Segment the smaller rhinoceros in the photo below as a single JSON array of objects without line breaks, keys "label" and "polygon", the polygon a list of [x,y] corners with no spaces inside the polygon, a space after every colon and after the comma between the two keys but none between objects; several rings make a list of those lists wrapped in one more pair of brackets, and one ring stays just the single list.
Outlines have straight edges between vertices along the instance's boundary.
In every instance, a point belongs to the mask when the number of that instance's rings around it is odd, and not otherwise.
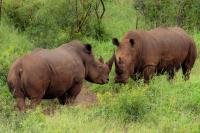
[{"label": "smaller rhinoceros", "polygon": [[78,41],[71,41],[70,43],[64,44],[57,48],[53,49],[36,49],[31,53],[24,56],[16,60],[16,61],[12,66],[9,72],[8,77],[8,84],[10,91],[16,99],[17,105],[20,111],[25,111],[25,98],[27,97],[31,100],[30,107],[34,109],[36,105],[40,103],[41,99],[47,99],[58,98],[60,104],[66,104],[73,101],[79,93],[81,89],[84,79],[91,82],[99,84],[104,84],[108,82],[109,78],[109,73],[111,69],[113,62],[113,57],[107,62],[109,63],[104,63],[102,58],[96,62],[93,54],[91,45],[87,44],[83,45]]},{"label": "smaller rhinoceros", "polygon": [[145,84],[146,82],[147,84],[154,74],[162,74],[167,72],[169,76],[169,79],[173,79],[176,71],[177,72],[181,67],[183,72],[184,78],[185,80],[189,79],[189,75],[197,57],[197,51],[195,43],[193,39],[182,29],[178,27],[161,27],[147,31],[139,30],[131,30],[126,33],[121,42],[119,42],[117,38],[113,38],[112,43],[118,47],[115,54],[115,70],[116,74],[115,78],[115,82],[120,83],[127,83],[130,76],[134,79],[139,78],[143,76]]}]

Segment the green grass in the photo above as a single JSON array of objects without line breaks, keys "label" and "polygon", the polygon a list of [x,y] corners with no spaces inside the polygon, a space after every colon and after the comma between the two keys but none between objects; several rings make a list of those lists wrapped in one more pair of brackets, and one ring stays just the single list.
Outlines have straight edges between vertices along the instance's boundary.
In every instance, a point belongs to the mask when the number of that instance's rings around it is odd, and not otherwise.
[{"label": "green grass", "polygon": [[[0,133],[7,133],[14,132],[25,133],[30,132],[34,133],[41,132],[57,133],[66,132],[97,132],[101,133],[108,132],[132,132],[148,132],[152,133],[159,132],[165,133],[174,132],[188,133],[189,132],[200,132],[200,76],[200,58],[197,59],[191,74],[190,80],[185,82],[182,78],[182,73],[180,70],[173,81],[168,81],[165,75],[154,77],[149,85],[144,85],[142,80],[136,82],[130,79],[129,83],[125,85],[113,84],[114,72],[114,68],[112,71],[110,77],[110,83],[103,85],[98,85],[85,82],[89,88],[97,94],[98,100],[98,104],[93,106],[87,107],[79,105],[75,106],[60,106],[57,100],[43,100],[42,102],[35,111],[29,110],[25,113],[21,113],[16,109],[15,101],[8,90],[5,80],[5,75],[6,75],[9,67],[16,58],[32,49],[32,44],[25,34],[20,33],[10,26],[4,24],[0,26],[0,74],[3,74],[4,76],[0,75],[1,79],[0,80]],[[122,38],[123,34],[130,29],[135,29],[135,16],[136,14],[131,5],[131,1],[123,0],[123,1],[107,3],[107,12],[104,18],[103,22],[108,33],[112,36]],[[83,38],[83,42],[90,42],[93,46],[94,52],[97,58],[101,55],[107,60],[111,57],[114,47],[111,43],[111,40],[105,41],[99,41],[89,38]],[[198,51],[200,48],[200,32],[196,31],[190,33],[193,37],[197,45]],[[145,27],[143,23],[141,22],[139,27]]]}]

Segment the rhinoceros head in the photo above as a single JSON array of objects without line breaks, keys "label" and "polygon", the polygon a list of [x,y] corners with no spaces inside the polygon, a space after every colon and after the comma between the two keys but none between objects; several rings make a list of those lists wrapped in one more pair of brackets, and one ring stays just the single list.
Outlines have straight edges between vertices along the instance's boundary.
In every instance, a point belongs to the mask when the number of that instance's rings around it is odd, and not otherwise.
[{"label": "rhinoceros head", "polygon": [[134,39],[124,39],[123,42],[119,42],[117,38],[113,38],[112,41],[112,42],[116,47],[117,45],[117,49],[115,53],[115,60],[114,58],[115,64],[115,74],[116,72],[115,81],[117,83],[127,83],[130,75],[133,73],[133,65],[134,51],[133,53],[134,45]]},{"label": "rhinoceros head", "polygon": [[92,52],[92,48],[91,45],[87,44],[85,45],[86,49],[87,52],[86,53],[88,54],[86,58],[85,57],[86,63],[85,62],[86,66],[86,80],[94,83],[100,84],[104,84],[108,82],[109,80],[109,74],[111,70],[113,62],[114,62],[114,56],[106,63],[104,63],[104,61],[102,57],[100,57],[98,61],[95,61],[95,59]]}]

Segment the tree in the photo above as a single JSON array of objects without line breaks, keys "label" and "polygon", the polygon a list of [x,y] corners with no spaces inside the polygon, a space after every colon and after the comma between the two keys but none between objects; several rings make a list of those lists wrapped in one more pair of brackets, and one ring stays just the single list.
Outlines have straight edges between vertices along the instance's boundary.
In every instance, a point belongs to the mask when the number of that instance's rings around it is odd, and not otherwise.
[{"label": "tree", "polygon": [[[103,0],[101,0],[97,1],[99,0],[96,1],[95,10],[95,14],[97,19],[98,29],[97,27],[97,32],[96,36],[98,36],[95,38],[99,38],[97,37],[101,36],[101,27],[102,19],[104,15],[105,11],[105,6]],[[100,4],[102,7],[102,11],[100,15],[99,12],[100,11],[98,11],[100,7]]]},{"label": "tree", "polygon": [[[75,0],[74,6],[75,5],[74,9],[75,11],[75,22],[74,20],[75,26],[75,32],[78,33],[82,30],[84,29],[84,27],[89,19],[94,18],[95,16],[95,21],[92,22],[96,24],[97,25],[93,27],[95,30],[95,38],[97,38],[97,39],[102,37],[102,19],[104,15],[105,11],[105,5],[103,0],[95,0],[97,1],[90,0],[86,1],[80,0]],[[93,16],[94,14],[94,17]]]}]

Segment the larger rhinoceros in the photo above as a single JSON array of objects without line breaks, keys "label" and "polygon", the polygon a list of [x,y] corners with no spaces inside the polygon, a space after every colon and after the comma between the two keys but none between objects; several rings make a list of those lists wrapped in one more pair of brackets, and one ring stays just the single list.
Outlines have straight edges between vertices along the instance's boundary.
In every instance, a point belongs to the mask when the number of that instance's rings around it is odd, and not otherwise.
[{"label": "larger rhinoceros", "polygon": [[110,59],[107,64],[103,63],[103,58],[96,62],[93,54],[91,45],[87,44],[83,45],[78,41],[71,41],[70,43],[64,44],[57,48],[53,49],[36,49],[31,53],[24,56],[16,60],[16,61],[12,66],[9,72],[8,77],[8,85],[10,90],[16,99],[17,105],[20,111],[25,111],[25,98],[28,97],[31,101],[30,107],[34,108],[42,99],[47,99],[58,98],[61,104],[65,104],[73,101],[79,93],[81,89],[84,79],[91,82],[99,84],[103,84],[108,82],[109,78],[108,78],[113,62],[113,58]]},{"label": "larger rhinoceros", "polygon": [[165,72],[169,73],[169,77],[171,80],[174,76],[175,71],[182,67],[183,74],[186,80],[189,78],[190,72],[197,56],[197,52],[195,44],[192,38],[182,29],[178,27],[171,27],[167,28],[161,27],[149,31],[137,30],[130,31],[126,34],[120,43],[117,38],[113,38],[112,43],[117,46],[117,51],[116,49],[115,56],[116,74],[115,81],[121,83],[126,83],[130,77],[135,77],[139,75],[139,77],[144,76],[144,82],[147,83],[154,73],[161,74]]}]

